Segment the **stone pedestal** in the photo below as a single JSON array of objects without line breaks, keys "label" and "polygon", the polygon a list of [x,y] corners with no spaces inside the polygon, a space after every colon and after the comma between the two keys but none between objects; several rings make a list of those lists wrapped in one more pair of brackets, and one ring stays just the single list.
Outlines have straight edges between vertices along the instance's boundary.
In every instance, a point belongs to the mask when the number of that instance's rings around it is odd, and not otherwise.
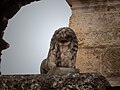
[{"label": "stone pedestal", "polygon": [[56,67],[52,70],[48,70],[50,71],[46,74],[57,74],[55,75],[59,74],[62,75],[70,73],[80,73],[79,69],[72,68],[60,67]]},{"label": "stone pedestal", "polygon": [[70,17],[70,21],[69,25],[75,32],[79,41],[79,48],[77,58],[77,63],[76,61],[77,68],[79,68],[81,72],[95,72],[100,73],[105,76],[109,80],[112,85],[119,85],[120,87],[120,0],[67,0],[67,1],[71,7],[72,12],[72,16]]}]

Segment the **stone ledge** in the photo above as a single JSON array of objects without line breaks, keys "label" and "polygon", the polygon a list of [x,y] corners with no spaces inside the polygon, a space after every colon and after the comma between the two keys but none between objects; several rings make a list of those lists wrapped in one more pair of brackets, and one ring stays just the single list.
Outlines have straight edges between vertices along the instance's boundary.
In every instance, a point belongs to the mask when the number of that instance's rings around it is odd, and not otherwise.
[{"label": "stone ledge", "polygon": [[106,88],[110,88],[111,86],[107,80],[102,76],[98,74],[94,73],[71,73],[73,74],[67,73],[69,74],[59,75],[61,74],[57,75],[59,74],[53,75],[51,74],[47,75],[43,74],[45,75],[40,74],[34,75],[1,75],[0,78],[0,90],[106,90]]}]

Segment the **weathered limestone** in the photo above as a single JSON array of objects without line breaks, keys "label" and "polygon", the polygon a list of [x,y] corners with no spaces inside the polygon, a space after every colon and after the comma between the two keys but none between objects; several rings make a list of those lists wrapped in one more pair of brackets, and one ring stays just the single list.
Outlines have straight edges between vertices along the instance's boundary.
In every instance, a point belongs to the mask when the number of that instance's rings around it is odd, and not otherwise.
[{"label": "weathered limestone", "polygon": [[77,68],[80,68],[80,71],[83,72],[96,72],[100,73],[109,79],[112,85],[119,85],[120,87],[120,0],[67,0],[72,10],[72,15],[70,18],[70,22],[69,26],[74,30],[77,36],[78,40],[79,47],[78,51],[77,60],[76,62]]},{"label": "weathered limestone", "polygon": [[83,73],[85,74],[75,73],[72,74],[68,73],[70,74],[60,75],[53,75],[55,74],[51,75],[46,74],[34,75],[12,75],[4,76],[0,76],[0,90],[117,90],[113,88],[115,87],[111,87],[111,86],[107,80],[106,79],[106,78],[98,74],[94,73]]},{"label": "weathered limestone", "polygon": [[76,58],[78,47],[78,41],[76,36],[74,32],[71,28],[67,27],[62,27],[64,28],[61,28],[55,31],[55,32],[51,40],[49,52],[47,58],[42,62],[40,70],[42,74],[51,73],[65,73],[78,71],[79,70],[75,70],[76,66],[75,63],[76,65]]}]

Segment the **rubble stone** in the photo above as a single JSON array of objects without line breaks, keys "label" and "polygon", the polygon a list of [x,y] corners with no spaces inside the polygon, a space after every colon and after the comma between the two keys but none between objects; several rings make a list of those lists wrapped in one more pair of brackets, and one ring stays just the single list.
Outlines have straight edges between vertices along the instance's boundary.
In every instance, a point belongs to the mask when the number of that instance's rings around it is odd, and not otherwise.
[{"label": "rubble stone", "polygon": [[0,90],[106,90],[106,89],[111,87],[111,86],[107,80],[101,75],[94,73],[70,73],[62,75],[55,74],[47,75],[49,74],[33,75],[6,75],[0,76]]}]

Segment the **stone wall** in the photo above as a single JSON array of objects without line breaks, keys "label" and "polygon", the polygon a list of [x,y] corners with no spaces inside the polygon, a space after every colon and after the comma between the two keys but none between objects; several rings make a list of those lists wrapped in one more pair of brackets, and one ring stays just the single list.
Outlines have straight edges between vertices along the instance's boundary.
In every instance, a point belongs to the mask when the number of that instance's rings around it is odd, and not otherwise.
[{"label": "stone wall", "polygon": [[112,85],[120,85],[120,0],[67,0],[71,7],[72,12],[72,16],[70,17],[70,21],[69,25],[75,32],[78,38],[79,42],[79,48],[77,58],[77,62],[76,64],[78,68],[79,68],[81,72],[96,72],[100,73],[109,79]]}]

